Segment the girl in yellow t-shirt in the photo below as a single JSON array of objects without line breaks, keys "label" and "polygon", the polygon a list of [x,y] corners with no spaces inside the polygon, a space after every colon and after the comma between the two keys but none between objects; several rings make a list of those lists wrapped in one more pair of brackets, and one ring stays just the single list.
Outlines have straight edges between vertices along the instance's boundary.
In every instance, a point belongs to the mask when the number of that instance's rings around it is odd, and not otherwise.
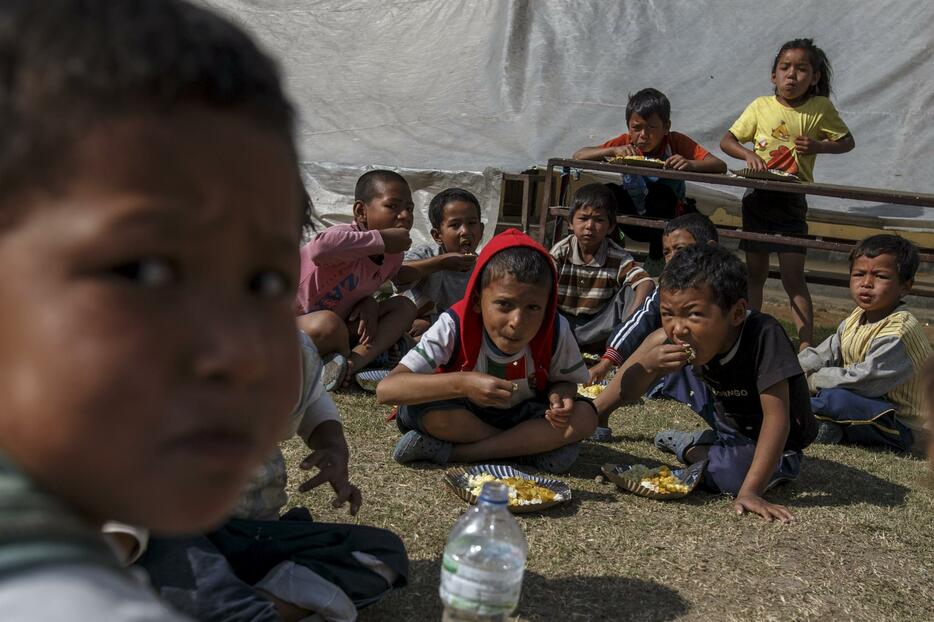
[{"label": "girl in yellow t-shirt", "polygon": [[[745,161],[747,167],[761,171],[772,169],[794,174],[807,183],[813,181],[814,161],[817,153],[846,153],[855,147],[854,139],[830,100],[831,66],[824,52],[809,39],[795,39],[784,44],[774,59],[771,73],[774,95],[756,98],[744,111],[720,141],[721,149],[729,155]],[[813,336],[813,312],[811,300],[804,276],[805,248],[772,243],[745,241],[739,247],[745,251],[748,270],[748,303],[754,309],[761,309],[764,284],[769,272],[769,254],[778,253],[783,285],[789,298],[801,348],[812,346]],[[808,230],[806,219],[807,206],[805,195],[761,190],[748,190],[742,201],[743,231],[804,236]],[[752,143],[752,149],[744,147],[742,143]]]}]

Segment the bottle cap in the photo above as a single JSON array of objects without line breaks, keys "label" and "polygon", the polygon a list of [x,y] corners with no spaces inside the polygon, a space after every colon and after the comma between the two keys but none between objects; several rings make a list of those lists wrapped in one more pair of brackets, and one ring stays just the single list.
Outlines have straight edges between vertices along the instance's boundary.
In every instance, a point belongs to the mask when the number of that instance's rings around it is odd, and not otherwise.
[{"label": "bottle cap", "polygon": [[498,505],[507,505],[509,497],[509,489],[505,484],[498,482],[489,482],[484,484],[479,497],[478,503]]}]

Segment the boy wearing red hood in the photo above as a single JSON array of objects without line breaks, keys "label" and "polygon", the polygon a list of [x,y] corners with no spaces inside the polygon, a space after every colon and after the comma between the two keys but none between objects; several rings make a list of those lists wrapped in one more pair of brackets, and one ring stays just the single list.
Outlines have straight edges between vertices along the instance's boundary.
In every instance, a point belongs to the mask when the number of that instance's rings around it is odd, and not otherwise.
[{"label": "boy wearing red hood", "polygon": [[462,300],[451,307],[424,334],[420,342],[376,388],[379,402],[401,404],[396,422],[404,433],[392,455],[397,462],[432,461],[441,464],[515,458],[540,469],[556,473],[566,472],[578,457],[580,440],[588,438],[596,428],[596,411],[589,400],[577,396],[577,384],[587,382],[588,374],[567,321],[557,313],[556,270],[547,250],[519,231],[512,228],[494,237],[482,250]]}]

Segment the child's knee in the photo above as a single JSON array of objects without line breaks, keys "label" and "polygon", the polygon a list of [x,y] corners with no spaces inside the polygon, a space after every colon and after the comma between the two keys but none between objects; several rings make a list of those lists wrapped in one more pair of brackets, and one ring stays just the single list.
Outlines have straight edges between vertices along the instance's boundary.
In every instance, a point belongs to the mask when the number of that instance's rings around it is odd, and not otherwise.
[{"label": "child's knee", "polygon": [[380,302],[381,311],[380,316],[391,316],[405,323],[406,328],[410,327],[418,315],[418,309],[412,300],[405,296],[398,295]]},{"label": "child's knee", "polygon": [[332,334],[336,331],[342,331],[346,332],[346,325],[344,319],[332,311],[325,310],[314,312],[301,316],[296,319],[297,324],[300,329],[311,337],[328,335]]},{"label": "child's knee", "polygon": [[575,404],[573,413],[570,420],[569,427],[571,435],[570,441],[574,442],[584,440],[591,437],[596,430],[598,423],[597,411],[587,403],[578,401]]}]

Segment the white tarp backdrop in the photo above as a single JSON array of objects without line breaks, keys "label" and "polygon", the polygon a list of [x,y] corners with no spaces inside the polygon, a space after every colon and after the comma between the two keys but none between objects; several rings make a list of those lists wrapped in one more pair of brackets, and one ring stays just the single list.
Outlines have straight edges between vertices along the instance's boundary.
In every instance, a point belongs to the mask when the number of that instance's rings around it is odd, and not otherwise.
[{"label": "white tarp backdrop", "polygon": [[[855,137],[857,148],[847,155],[820,155],[814,172],[818,181],[934,193],[934,2],[914,0],[773,0],[765,1],[607,0],[203,0],[245,24],[281,62],[290,94],[300,111],[299,144],[319,213],[326,219],[349,212],[349,201],[333,201],[335,194],[346,196],[362,166],[378,164],[412,170],[473,172],[456,180],[481,194],[491,233],[496,216],[497,172],[519,171],[557,156],[568,156],[581,146],[600,143],[624,131],[626,95],[648,86],[662,90],[672,102],[672,124],[721,156],[719,138],[753,98],[770,93],[771,61],[784,40],[808,36],[826,51],[834,68],[833,100]],[[884,216],[889,223],[934,228],[934,211],[915,207],[870,205],[811,197],[811,205]],[[431,189],[444,185],[443,175],[433,174]],[[346,175],[327,179],[326,175],[342,169]]]}]

